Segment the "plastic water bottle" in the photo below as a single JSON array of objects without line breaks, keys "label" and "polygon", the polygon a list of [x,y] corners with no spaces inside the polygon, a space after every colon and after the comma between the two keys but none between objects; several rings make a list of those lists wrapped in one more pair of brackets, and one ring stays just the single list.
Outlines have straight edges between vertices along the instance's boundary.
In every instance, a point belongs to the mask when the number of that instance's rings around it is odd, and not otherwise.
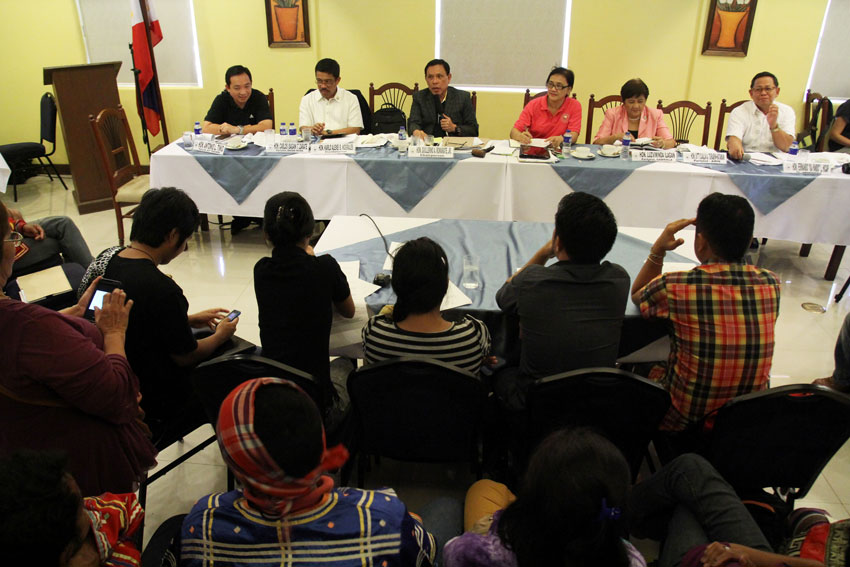
[{"label": "plastic water bottle", "polygon": [[406,131],[404,126],[401,126],[398,133],[398,139],[399,141],[406,140],[407,136]]},{"label": "plastic water bottle", "polygon": [[567,153],[571,151],[572,141],[572,133],[568,130],[563,137],[562,149],[562,153]]},{"label": "plastic water bottle", "polygon": [[625,131],[622,141],[622,146],[620,154],[620,159],[625,160],[630,160],[629,148],[630,149],[631,138],[629,133]]},{"label": "plastic water bottle", "polygon": [[798,155],[799,145],[798,143],[795,139],[791,144],[789,148],[788,153],[793,156],[794,156]]},{"label": "plastic water bottle", "polygon": [[202,132],[201,123],[197,120],[194,124],[194,134],[199,136]]},{"label": "plastic water bottle", "polygon": [[285,122],[281,122],[280,125],[279,132],[280,136],[284,136],[283,137],[287,136],[288,132]]},{"label": "plastic water bottle", "polygon": [[294,122],[290,122],[289,125],[289,129],[288,133],[291,139],[292,137],[293,139],[297,137],[297,130]]}]

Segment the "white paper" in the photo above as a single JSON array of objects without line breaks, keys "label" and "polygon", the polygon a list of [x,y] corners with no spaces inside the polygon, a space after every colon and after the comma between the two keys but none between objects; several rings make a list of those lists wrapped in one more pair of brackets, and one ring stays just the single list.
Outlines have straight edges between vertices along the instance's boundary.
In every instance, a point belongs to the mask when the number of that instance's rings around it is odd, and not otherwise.
[{"label": "white paper", "polygon": [[783,161],[767,153],[759,152],[755,152],[750,154],[750,163],[757,165],[782,165]]},{"label": "white paper", "polygon": [[440,310],[444,311],[465,305],[469,305],[473,302],[465,295],[461,289],[456,286],[453,282],[449,281],[448,290],[441,303]]},{"label": "white paper", "polygon": [[362,147],[367,148],[384,146],[388,142],[388,138],[384,133],[379,135],[364,135],[358,136],[358,147]]},{"label": "white paper", "polygon": [[[535,147],[548,147],[549,143],[544,139],[537,138],[533,138],[530,144],[526,144]],[[510,139],[509,143],[511,148],[517,148],[521,146],[521,142],[514,139]]]},{"label": "white paper", "polygon": [[393,259],[397,250],[405,243],[392,241],[389,246],[389,252],[383,265],[381,270],[392,270],[393,264]]},{"label": "white paper", "polygon": [[[359,300],[355,299],[355,315],[350,319],[344,318],[338,313],[334,312],[330,337],[329,342],[329,349],[332,353],[339,354],[345,354],[346,356],[362,357],[362,354],[358,355],[361,349],[362,343],[362,329],[367,324],[369,317],[368,310],[364,299]],[[351,350],[342,350],[346,347],[351,347],[355,347]]]},{"label": "white paper", "polygon": [[349,285],[351,295],[355,302],[362,299],[380,289],[380,286],[364,280],[360,279],[359,274],[359,261],[356,260],[352,261],[338,262],[343,273],[346,277]]}]

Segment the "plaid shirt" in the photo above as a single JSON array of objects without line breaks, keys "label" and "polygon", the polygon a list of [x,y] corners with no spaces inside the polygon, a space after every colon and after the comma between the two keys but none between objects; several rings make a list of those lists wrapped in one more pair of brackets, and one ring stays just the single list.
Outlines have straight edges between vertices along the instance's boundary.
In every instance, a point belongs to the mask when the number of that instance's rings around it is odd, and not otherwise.
[{"label": "plaid shirt", "polygon": [[673,404],[661,424],[661,430],[678,431],[721,406],[731,398],[767,387],[774,346],[774,328],[779,308],[779,281],[772,272],[751,265],[735,264],[710,264],[700,266],[690,271],[663,274],[647,284],[641,292],[640,309],[642,316],[669,319],[671,323],[671,348],[668,361],[652,368],[649,378],[660,383],[670,392]]}]

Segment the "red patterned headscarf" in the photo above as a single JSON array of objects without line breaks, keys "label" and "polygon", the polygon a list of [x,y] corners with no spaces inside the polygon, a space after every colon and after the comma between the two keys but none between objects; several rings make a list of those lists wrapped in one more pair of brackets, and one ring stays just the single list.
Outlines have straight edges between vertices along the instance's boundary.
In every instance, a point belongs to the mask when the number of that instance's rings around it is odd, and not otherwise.
[{"label": "red patterned headscarf", "polygon": [[268,384],[281,384],[293,388],[306,396],[307,394],[293,382],[277,378],[260,378],[247,381],[234,389],[223,402],[219,412],[217,437],[224,460],[242,484],[245,497],[258,509],[271,516],[282,516],[317,503],[323,496],[333,488],[333,480],[322,473],[341,467],[350,455],[342,444],[327,450],[325,443],[325,433],[322,429],[322,455],[319,463],[312,471],[300,478],[291,477],[275,462],[256,433],[254,427],[254,403],[257,389]]}]

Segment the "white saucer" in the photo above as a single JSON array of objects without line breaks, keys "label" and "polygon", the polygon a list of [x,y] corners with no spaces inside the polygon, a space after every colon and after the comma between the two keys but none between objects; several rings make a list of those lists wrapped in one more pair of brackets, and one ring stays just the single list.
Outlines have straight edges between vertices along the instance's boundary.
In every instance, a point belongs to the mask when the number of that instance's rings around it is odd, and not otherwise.
[{"label": "white saucer", "polygon": [[229,150],[239,150],[247,148],[248,144],[243,142],[238,143],[240,144],[228,144],[224,147]]},{"label": "white saucer", "polygon": [[591,160],[595,158],[596,156],[592,153],[590,153],[585,155],[577,154],[577,152],[573,151],[569,153],[573,157],[577,159],[584,160]]},{"label": "white saucer", "polygon": [[611,158],[620,157],[620,152],[610,153],[605,153],[600,148],[597,152],[597,154],[604,157]]}]

